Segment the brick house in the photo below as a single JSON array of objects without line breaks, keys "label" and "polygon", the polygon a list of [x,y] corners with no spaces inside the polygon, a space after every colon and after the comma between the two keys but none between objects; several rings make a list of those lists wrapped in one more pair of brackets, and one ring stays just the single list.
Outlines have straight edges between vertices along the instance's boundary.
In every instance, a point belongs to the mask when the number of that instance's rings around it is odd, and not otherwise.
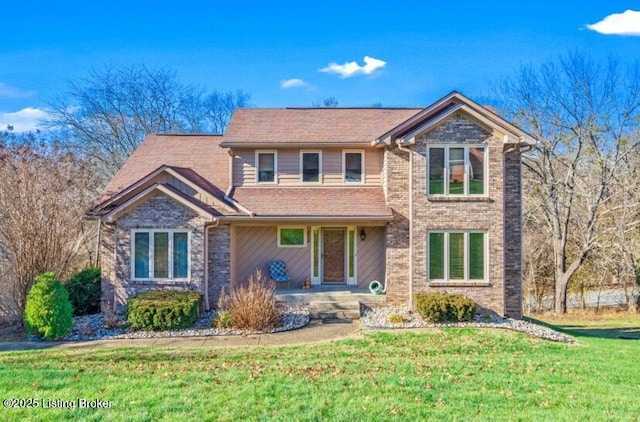
[{"label": "brick house", "polygon": [[224,135],[149,135],[105,188],[104,194],[87,215],[100,220],[100,253],[104,309],[120,309],[133,294],[143,290],[165,288],[201,290],[207,308],[215,305],[220,289],[227,287],[232,279],[246,279],[257,267],[265,270],[270,260],[284,260],[294,285],[309,277],[313,286],[341,286],[345,289],[366,288],[373,279],[385,286],[385,302],[390,305],[410,305],[416,292],[441,291],[461,293],[474,299],[481,309],[516,318],[521,318],[521,151],[536,142],[527,133],[455,91],[426,108],[322,108],[240,109],[235,112]]}]

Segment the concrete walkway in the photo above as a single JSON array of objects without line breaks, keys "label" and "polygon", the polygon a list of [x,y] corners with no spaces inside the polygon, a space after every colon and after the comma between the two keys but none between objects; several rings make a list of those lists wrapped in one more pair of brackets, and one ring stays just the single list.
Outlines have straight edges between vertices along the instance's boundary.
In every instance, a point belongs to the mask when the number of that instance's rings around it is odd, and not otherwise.
[{"label": "concrete walkway", "polygon": [[362,338],[362,334],[359,321],[323,322],[319,320],[312,320],[308,325],[302,328],[285,332],[264,334],[255,334],[243,336],[174,337],[153,338],[145,339],[124,339],[81,341],[46,341],[0,342],[0,351],[9,351],[47,349],[90,349],[110,347],[206,347],[210,348],[231,347],[280,346],[329,342],[345,338]]}]

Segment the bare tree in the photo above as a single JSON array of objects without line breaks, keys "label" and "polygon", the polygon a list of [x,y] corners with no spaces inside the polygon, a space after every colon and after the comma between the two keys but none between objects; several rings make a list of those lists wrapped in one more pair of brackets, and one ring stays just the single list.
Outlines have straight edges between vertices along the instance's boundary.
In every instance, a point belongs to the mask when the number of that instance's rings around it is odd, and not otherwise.
[{"label": "bare tree", "polygon": [[[541,140],[532,153],[524,157],[525,170],[523,176],[527,179],[529,212],[538,216],[538,230],[544,230],[549,237],[553,252],[555,299],[556,312],[567,312],[567,290],[570,279],[581,267],[590,254],[605,244],[619,228],[609,223],[620,199],[620,178],[627,167],[628,158],[639,148],[638,128],[640,105],[640,73],[637,66],[625,71],[621,70],[617,61],[612,58],[605,62],[598,62],[577,53],[539,66],[523,68],[517,76],[499,87],[499,95],[510,118]],[[630,231],[639,224],[636,219],[627,219],[622,230]],[[636,211],[638,204],[626,204]]]},{"label": "bare tree", "polygon": [[315,102],[312,103],[312,107],[317,108],[334,108],[338,107],[339,103],[336,97],[332,96],[327,96],[329,97],[324,97],[321,101]]},{"label": "bare tree", "polygon": [[52,119],[46,123],[50,128],[61,131],[66,145],[90,158],[99,164],[106,179],[110,178],[122,165],[145,136],[150,133],[222,133],[234,109],[248,105],[249,95],[239,91],[232,93],[214,92],[208,95],[204,90],[182,84],[177,80],[175,72],[164,69],[156,70],[141,66],[117,69],[93,70],[87,78],[69,83],[69,93],[50,102]]},{"label": "bare tree", "polygon": [[0,134],[0,316],[15,318],[21,315],[27,293],[37,275],[46,271],[53,271],[63,278],[73,266],[82,266],[76,260],[89,236],[90,229],[82,219],[83,213],[95,196],[96,185],[92,170],[87,162],[78,160],[76,156],[62,149],[39,142],[37,133],[18,136],[5,132]]}]

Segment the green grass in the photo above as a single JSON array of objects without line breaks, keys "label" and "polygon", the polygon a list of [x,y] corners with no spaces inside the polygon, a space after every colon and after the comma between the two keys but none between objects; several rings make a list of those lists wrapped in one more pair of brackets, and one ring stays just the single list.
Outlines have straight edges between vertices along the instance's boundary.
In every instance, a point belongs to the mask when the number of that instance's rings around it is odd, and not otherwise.
[{"label": "green grass", "polygon": [[353,421],[370,420],[633,420],[639,419],[640,342],[634,341],[585,336],[575,345],[555,343],[508,331],[469,329],[431,330],[423,333],[407,332],[376,332],[368,334],[361,340],[346,340],[328,344],[272,348],[192,349],[119,349],[26,351],[0,354],[0,388],[3,398],[65,399],[90,398],[111,401],[111,409],[0,409],[0,420],[121,420],[124,416],[128,420],[321,420]]}]

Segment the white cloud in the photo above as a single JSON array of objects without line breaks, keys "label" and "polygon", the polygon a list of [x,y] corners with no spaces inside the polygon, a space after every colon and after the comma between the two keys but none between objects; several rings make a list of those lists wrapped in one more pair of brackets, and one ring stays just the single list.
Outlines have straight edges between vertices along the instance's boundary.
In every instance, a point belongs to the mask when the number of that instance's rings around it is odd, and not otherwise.
[{"label": "white cloud", "polygon": [[612,14],[607,16],[602,20],[594,24],[586,25],[587,28],[598,33],[606,35],[629,35],[640,36],[640,11],[627,10],[622,13]]},{"label": "white cloud", "polygon": [[280,86],[282,89],[286,89],[298,87],[305,87],[309,85],[306,82],[301,79],[295,78],[291,78],[293,79],[283,80],[281,81]]},{"label": "white cloud", "polygon": [[48,114],[46,110],[29,107],[16,112],[0,113],[0,130],[5,130],[9,124],[13,127],[13,132],[25,132],[32,131],[38,128],[40,122],[47,120]]},{"label": "white cloud", "polygon": [[364,66],[357,65],[359,64],[354,61],[345,63],[341,65],[335,63],[331,63],[326,67],[319,69],[320,72],[340,75],[341,78],[347,78],[362,74],[369,75],[379,69],[383,68],[386,64],[386,62],[369,56],[364,56]]},{"label": "white cloud", "polygon": [[0,82],[0,98],[16,99],[17,98],[24,98],[31,97],[37,93],[34,91],[28,91],[22,90],[18,88],[12,87]]}]

